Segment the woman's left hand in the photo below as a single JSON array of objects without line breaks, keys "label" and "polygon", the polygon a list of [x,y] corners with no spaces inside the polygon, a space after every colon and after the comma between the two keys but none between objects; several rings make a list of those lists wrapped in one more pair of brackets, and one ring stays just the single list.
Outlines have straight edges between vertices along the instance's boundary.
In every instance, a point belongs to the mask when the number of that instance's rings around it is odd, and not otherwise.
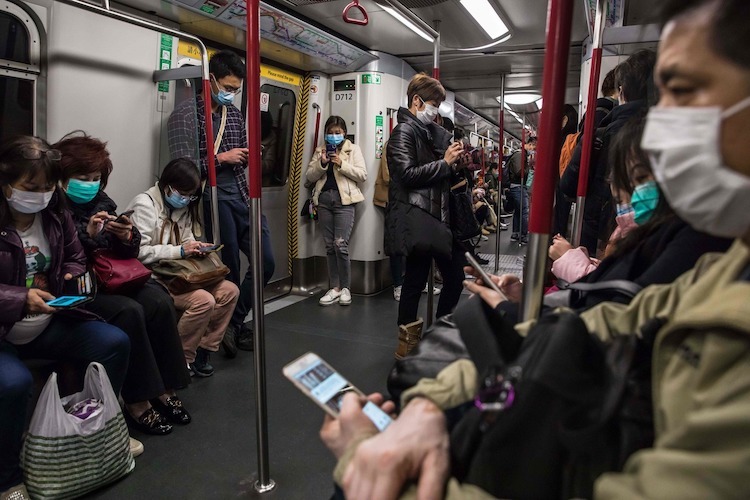
[{"label": "woman's left hand", "polygon": [[104,229],[115,236],[120,240],[125,243],[129,242],[132,237],[133,226],[128,217],[125,216],[120,219],[125,221],[123,222],[118,222],[112,221],[106,224]]},{"label": "woman's left hand", "polygon": [[342,166],[342,161],[339,155],[337,154],[329,156],[329,158],[330,162],[340,167]]},{"label": "woman's left hand", "polygon": [[563,256],[567,251],[573,248],[571,244],[563,237],[558,234],[553,237],[553,242],[548,252],[549,257],[553,260],[557,260]]}]

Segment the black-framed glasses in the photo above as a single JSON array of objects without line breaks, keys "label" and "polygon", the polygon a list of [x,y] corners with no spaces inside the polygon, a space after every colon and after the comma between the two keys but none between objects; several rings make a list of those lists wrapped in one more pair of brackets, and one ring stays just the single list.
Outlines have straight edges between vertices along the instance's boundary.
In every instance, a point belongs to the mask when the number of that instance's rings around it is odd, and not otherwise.
[{"label": "black-framed glasses", "polygon": [[60,151],[56,149],[48,149],[46,150],[34,148],[27,148],[22,150],[22,155],[24,159],[33,160],[37,160],[41,159],[45,154],[48,159],[54,161],[60,161],[62,156]]},{"label": "black-framed glasses", "polygon": [[474,401],[475,406],[482,412],[499,412],[504,411],[512,407],[516,397],[516,386],[521,377],[522,371],[521,367],[515,366],[499,373],[493,369],[483,381],[479,389]]},{"label": "black-framed glasses", "polygon": [[211,75],[219,90],[226,92],[230,94],[235,95],[239,93],[242,89],[240,88],[234,88],[230,87],[228,88],[225,86],[219,83],[215,76]]},{"label": "black-framed glasses", "polygon": [[186,195],[182,193],[170,186],[168,186],[171,192],[174,192],[187,199],[191,202],[197,201],[199,197],[196,195]]}]

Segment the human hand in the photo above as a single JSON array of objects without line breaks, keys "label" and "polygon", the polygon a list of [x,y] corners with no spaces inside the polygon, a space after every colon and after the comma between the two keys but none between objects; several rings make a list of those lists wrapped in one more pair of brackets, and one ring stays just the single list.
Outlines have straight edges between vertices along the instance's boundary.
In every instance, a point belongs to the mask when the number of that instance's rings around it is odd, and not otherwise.
[{"label": "human hand", "polygon": [[216,156],[220,163],[237,164],[246,163],[248,158],[249,150],[246,148],[234,148],[230,150],[219,154]]},{"label": "human hand", "polygon": [[338,154],[334,154],[329,156],[329,158],[331,162],[332,163],[340,168],[342,165],[342,161]]},{"label": "human hand", "polygon": [[449,443],[445,419],[442,411],[432,402],[423,398],[416,398],[409,403],[399,417],[383,432],[367,440],[360,444],[344,475],[342,485],[347,498],[358,499],[393,499],[397,498],[404,484],[411,479],[418,479],[417,498],[422,499],[440,498],[449,474]]},{"label": "human hand", "polygon": [[344,396],[340,418],[334,418],[326,414],[323,425],[320,430],[320,438],[338,460],[352,441],[361,436],[367,436],[377,433],[377,429],[370,419],[361,410],[368,400],[377,405],[385,412],[389,414],[395,412],[395,404],[391,401],[384,401],[384,397],[377,392],[364,398],[351,393]]},{"label": "human hand", "polygon": [[321,157],[320,162],[321,160],[321,165],[325,166],[329,161],[329,158],[324,149],[322,152],[321,150]]},{"label": "human hand", "polygon": [[480,296],[490,307],[495,308],[498,304],[506,299],[511,302],[515,303],[519,303],[522,297],[523,286],[520,280],[516,275],[506,274],[499,276],[489,274],[490,279],[494,282],[505,296],[504,298],[483,283],[481,276],[478,271],[471,266],[466,266],[464,269],[465,273],[475,276],[476,282],[464,281],[464,287],[471,292]]},{"label": "human hand", "polygon": [[184,257],[194,256],[201,254],[200,249],[205,246],[210,246],[210,244],[206,244],[199,241],[192,240],[182,245],[182,250]]},{"label": "human hand", "polygon": [[30,288],[27,293],[26,304],[26,314],[50,314],[56,312],[56,310],[45,303],[48,301],[53,300],[55,296],[48,292],[37,288]]},{"label": "human hand", "polygon": [[558,260],[564,254],[569,250],[573,248],[571,244],[563,237],[558,234],[553,237],[553,242],[549,249],[548,253],[549,257],[553,260]]},{"label": "human hand", "polygon": [[105,211],[100,211],[91,216],[87,225],[87,231],[88,235],[92,238],[96,237],[102,230],[105,223],[115,218],[109,214]]},{"label": "human hand", "polygon": [[463,151],[463,146],[457,142],[453,142],[447,149],[444,156],[444,160],[450,165],[456,163],[460,156]]},{"label": "human hand", "polygon": [[105,230],[115,236],[120,240],[125,243],[129,242],[132,237],[133,226],[130,220],[127,216],[121,216],[120,220],[125,222],[117,222],[113,220],[105,226]]}]

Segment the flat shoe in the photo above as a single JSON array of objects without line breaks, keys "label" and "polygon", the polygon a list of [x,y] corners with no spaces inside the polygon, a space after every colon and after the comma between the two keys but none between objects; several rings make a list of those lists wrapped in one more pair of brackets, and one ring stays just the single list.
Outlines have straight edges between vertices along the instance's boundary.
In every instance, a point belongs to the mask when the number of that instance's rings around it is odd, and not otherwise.
[{"label": "flat shoe", "polygon": [[132,427],[146,434],[159,435],[165,435],[171,433],[172,429],[172,425],[156,410],[153,407],[146,410],[138,419],[134,418],[126,409],[124,412],[126,419]]},{"label": "flat shoe", "polygon": [[183,406],[182,401],[176,396],[171,396],[167,398],[166,402],[163,402],[158,398],[151,401],[152,406],[171,423],[182,425],[187,425],[192,421],[191,416]]}]

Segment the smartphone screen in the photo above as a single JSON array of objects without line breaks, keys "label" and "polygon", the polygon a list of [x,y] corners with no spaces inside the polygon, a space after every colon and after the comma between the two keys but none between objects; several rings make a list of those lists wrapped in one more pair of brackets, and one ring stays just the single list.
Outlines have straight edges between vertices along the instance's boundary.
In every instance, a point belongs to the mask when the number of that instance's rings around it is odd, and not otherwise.
[{"label": "smartphone screen", "polygon": [[[329,365],[314,353],[309,353],[284,367],[284,373],[293,383],[330,414],[335,417],[339,415],[344,394],[351,392],[361,395],[362,393],[352,385]],[[364,412],[380,431],[384,430],[393,420],[375,404],[369,402],[362,408]]]},{"label": "smartphone screen", "polygon": [[45,303],[51,307],[64,308],[68,308],[75,307],[89,300],[89,297],[83,296],[62,296],[54,299]]},{"label": "smartphone screen", "polygon": [[470,265],[479,273],[482,280],[484,286],[492,289],[499,294],[500,294],[504,301],[508,299],[503,292],[499,288],[490,278],[473,256],[469,252],[465,252],[465,255]]}]

